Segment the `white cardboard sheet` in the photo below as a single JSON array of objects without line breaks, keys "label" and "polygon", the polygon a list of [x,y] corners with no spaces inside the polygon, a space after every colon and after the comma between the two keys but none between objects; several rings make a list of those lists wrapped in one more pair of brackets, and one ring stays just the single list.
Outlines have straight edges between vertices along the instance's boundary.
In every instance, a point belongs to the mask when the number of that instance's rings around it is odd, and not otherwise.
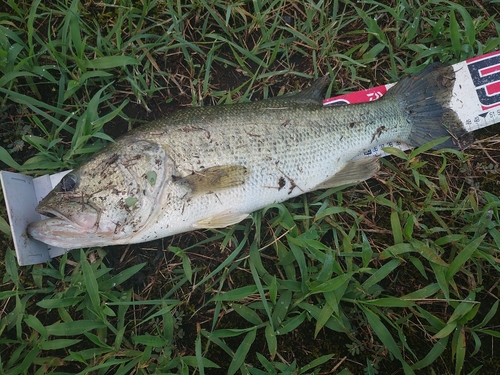
[{"label": "white cardboard sheet", "polygon": [[0,171],[0,178],[2,185],[4,197],[9,219],[15,249],[18,262],[20,266],[42,263],[63,254],[68,250],[50,246],[46,244],[35,240],[29,237],[26,232],[27,225],[32,222],[43,219],[42,215],[36,212],[35,209],[39,201],[49,193],[52,189],[68,171],[62,172],[52,175],[46,175],[35,178],[23,174],[4,171]]}]

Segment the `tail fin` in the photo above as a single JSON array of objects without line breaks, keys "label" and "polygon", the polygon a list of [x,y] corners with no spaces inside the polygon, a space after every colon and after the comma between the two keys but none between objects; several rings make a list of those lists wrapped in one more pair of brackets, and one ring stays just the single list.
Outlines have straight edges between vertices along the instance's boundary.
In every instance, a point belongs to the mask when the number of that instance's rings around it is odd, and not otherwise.
[{"label": "tail fin", "polygon": [[472,143],[472,134],[467,133],[462,122],[454,111],[449,107],[455,80],[454,68],[440,63],[435,63],[428,66],[416,75],[402,79],[394,88],[390,89],[386,96],[398,101],[402,106],[407,116],[407,120],[413,127],[408,141],[413,146],[419,146],[437,138],[450,136],[450,139],[440,144],[436,148],[446,148],[463,149]]}]

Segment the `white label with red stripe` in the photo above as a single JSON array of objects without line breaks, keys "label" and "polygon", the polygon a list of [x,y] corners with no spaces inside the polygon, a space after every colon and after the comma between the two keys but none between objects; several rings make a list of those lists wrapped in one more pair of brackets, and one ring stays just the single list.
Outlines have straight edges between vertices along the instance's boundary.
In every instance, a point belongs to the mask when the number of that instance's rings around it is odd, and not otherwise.
[{"label": "white label with red stripe", "polygon": [[472,131],[495,124],[500,121],[500,51],[496,51],[479,57],[472,58],[463,62],[454,65],[455,68],[456,80],[453,92],[453,98],[449,106],[456,112],[468,131]]},{"label": "white label with red stripe", "polygon": [[[470,59],[453,65],[456,77],[450,106],[457,114],[464,124],[466,131],[471,132],[500,122],[500,50],[491,53]],[[354,104],[376,100],[383,96],[393,84],[389,84],[325,99],[324,105],[344,104]],[[364,153],[365,156],[385,155],[381,149],[388,146],[400,148],[404,150],[410,146],[397,142],[397,143],[378,146]]]}]

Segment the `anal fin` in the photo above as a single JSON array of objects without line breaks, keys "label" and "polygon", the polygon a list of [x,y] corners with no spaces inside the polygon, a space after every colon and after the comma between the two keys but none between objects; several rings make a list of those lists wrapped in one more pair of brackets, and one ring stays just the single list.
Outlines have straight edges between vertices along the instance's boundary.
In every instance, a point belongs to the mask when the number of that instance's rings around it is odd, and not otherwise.
[{"label": "anal fin", "polygon": [[364,158],[355,159],[351,160],[345,167],[329,179],[318,185],[315,189],[326,189],[360,182],[369,179],[378,172],[380,166],[378,158]]},{"label": "anal fin", "polygon": [[221,228],[229,226],[238,223],[248,217],[248,214],[244,214],[231,212],[223,212],[219,214],[205,219],[200,220],[193,224],[194,228],[204,229],[211,228]]}]

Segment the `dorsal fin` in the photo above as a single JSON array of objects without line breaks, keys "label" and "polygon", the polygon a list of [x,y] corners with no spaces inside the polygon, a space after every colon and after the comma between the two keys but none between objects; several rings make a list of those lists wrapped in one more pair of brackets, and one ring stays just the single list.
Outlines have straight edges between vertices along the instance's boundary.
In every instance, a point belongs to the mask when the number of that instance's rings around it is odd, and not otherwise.
[{"label": "dorsal fin", "polygon": [[292,102],[301,105],[313,104],[314,105],[323,105],[323,93],[326,89],[331,81],[328,75],[320,78],[315,81],[307,88],[299,92],[288,95],[284,95],[267,99],[270,100],[285,100],[288,102]]}]

